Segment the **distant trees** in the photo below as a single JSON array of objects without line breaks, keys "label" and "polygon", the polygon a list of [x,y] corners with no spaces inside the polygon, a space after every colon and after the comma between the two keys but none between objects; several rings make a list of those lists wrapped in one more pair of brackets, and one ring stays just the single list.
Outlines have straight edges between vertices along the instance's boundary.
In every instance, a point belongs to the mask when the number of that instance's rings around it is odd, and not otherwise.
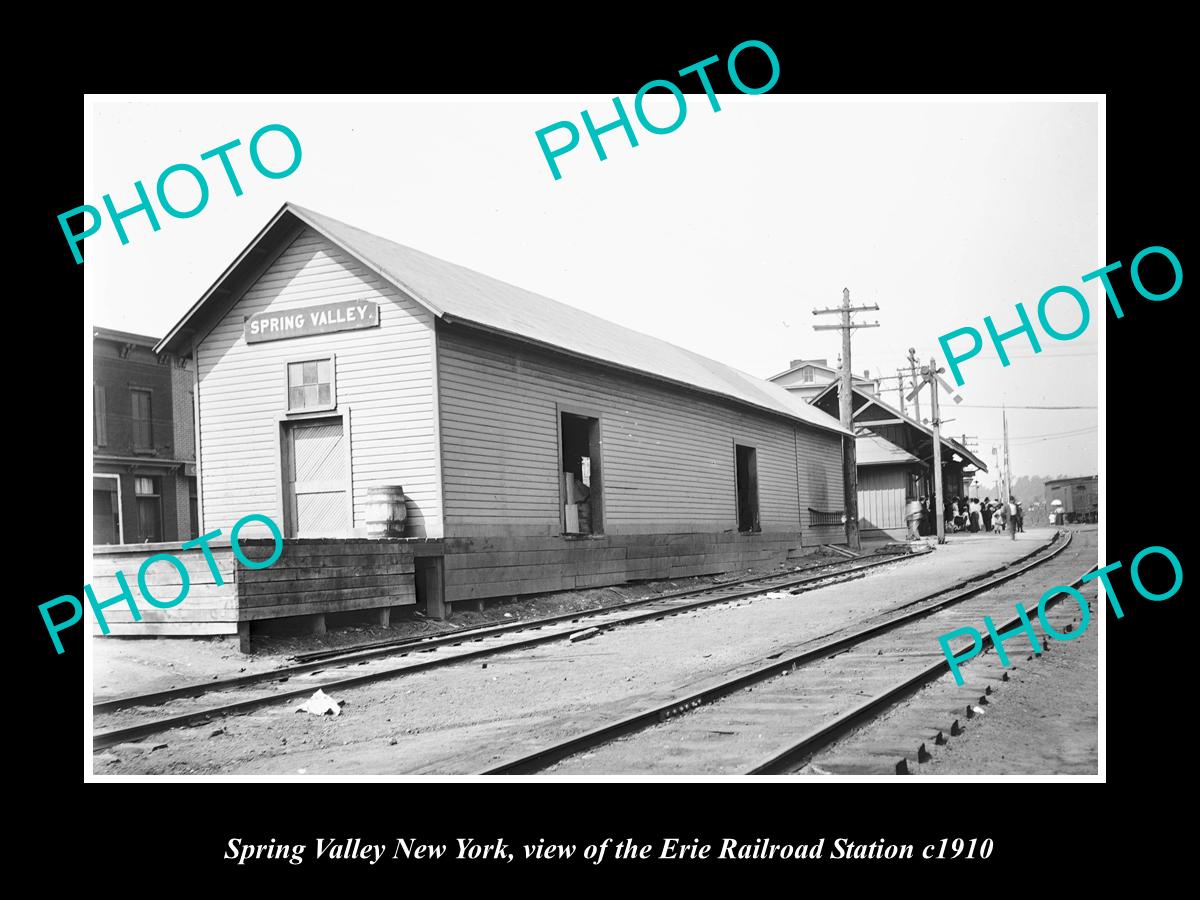
[{"label": "distant trees", "polygon": [[1027,507],[1037,501],[1045,501],[1045,481],[1072,477],[1066,474],[1059,474],[1054,476],[1021,476],[1014,480],[1012,492],[1021,503]]}]

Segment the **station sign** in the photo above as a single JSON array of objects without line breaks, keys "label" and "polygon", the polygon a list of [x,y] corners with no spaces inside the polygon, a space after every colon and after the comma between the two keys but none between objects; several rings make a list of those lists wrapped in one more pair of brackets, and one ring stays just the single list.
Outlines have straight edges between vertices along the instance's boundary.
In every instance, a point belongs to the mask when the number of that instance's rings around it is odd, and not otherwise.
[{"label": "station sign", "polygon": [[377,302],[365,300],[353,300],[289,310],[260,313],[246,318],[243,325],[247,344],[305,336],[374,327],[379,325],[379,308]]}]

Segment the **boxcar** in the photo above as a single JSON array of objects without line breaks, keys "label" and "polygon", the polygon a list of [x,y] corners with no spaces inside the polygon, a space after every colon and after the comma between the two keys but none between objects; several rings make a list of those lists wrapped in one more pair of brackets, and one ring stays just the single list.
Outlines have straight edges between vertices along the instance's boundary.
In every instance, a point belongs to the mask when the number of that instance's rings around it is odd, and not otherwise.
[{"label": "boxcar", "polygon": [[1094,523],[1098,521],[1098,476],[1086,476],[1074,478],[1060,479],[1045,482],[1045,496],[1047,507],[1054,510],[1053,501],[1058,500],[1062,502],[1058,509],[1063,519],[1056,524],[1071,523]]}]

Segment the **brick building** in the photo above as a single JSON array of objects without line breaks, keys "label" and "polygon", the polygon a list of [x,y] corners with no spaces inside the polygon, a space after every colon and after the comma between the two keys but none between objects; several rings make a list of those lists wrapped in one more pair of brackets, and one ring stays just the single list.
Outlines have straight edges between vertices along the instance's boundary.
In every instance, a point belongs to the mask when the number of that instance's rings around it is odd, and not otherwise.
[{"label": "brick building", "polygon": [[185,540],[198,534],[193,403],[193,374],[190,360],[154,353],[155,337],[97,328],[93,330],[93,544],[138,543]]}]

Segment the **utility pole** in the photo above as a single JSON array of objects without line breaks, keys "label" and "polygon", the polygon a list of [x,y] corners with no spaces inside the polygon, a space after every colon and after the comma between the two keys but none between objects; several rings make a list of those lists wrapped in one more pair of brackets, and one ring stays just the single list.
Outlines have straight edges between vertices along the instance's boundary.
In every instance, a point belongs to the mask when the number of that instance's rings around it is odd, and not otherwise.
[{"label": "utility pole", "polygon": [[[919,387],[917,379],[917,362],[915,348],[910,348],[908,358],[913,386],[913,391],[914,417],[918,423],[921,420],[919,401]],[[939,538],[942,536],[939,531]],[[936,386],[934,389],[936,393]]]},{"label": "utility pole", "polygon": [[852,434],[843,438],[844,502],[847,541],[849,548],[856,551],[861,548],[858,526],[857,493],[857,469],[855,439],[852,419],[853,409],[851,343],[851,333],[855,328],[878,327],[879,323],[853,323],[850,316],[853,312],[879,309],[878,304],[851,306],[849,289],[844,287],[842,303],[839,307],[812,310],[814,315],[838,313],[841,317],[841,325],[814,326],[814,330],[840,330],[842,335],[841,383],[839,389],[839,409],[841,425]]},{"label": "utility pole", "polygon": [[903,369],[897,369],[898,386],[897,387],[899,398],[899,407],[902,414],[906,414],[905,409],[905,383],[904,385],[905,374]]},{"label": "utility pole", "polygon": [[933,445],[934,492],[937,529],[937,544],[945,544],[944,519],[942,508],[944,502],[943,493],[941,445],[939,411],[938,386],[933,380],[933,376],[937,371],[935,359],[931,358],[930,365],[927,370],[930,374],[932,416],[931,421]]},{"label": "utility pole", "polygon": [[[1003,427],[1003,447],[1005,482],[1005,504],[1013,503],[1012,497],[1011,474],[1009,456],[1009,446],[1006,410],[1002,405]],[[1011,540],[1016,541],[1016,524],[1015,517],[1012,513],[1012,506],[1006,506],[1009,530]]]},{"label": "utility pole", "polygon": [[[931,358],[930,365],[921,368],[922,382],[930,384],[932,412],[931,423],[933,445],[934,493],[933,500],[938,544],[945,544],[944,519],[944,505],[942,471],[941,424],[939,397],[939,385],[947,390],[956,404],[962,402],[961,396],[940,376],[946,370],[937,368],[936,359]],[[914,400],[921,386],[915,383],[913,391],[908,397]]]}]

